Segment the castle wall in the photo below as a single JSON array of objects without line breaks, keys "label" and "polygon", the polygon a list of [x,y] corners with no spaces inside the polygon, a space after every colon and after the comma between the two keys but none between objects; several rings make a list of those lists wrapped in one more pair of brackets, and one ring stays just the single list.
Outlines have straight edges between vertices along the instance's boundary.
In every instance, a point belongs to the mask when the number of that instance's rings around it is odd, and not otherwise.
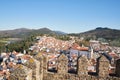
[{"label": "castle wall", "polygon": [[102,55],[99,60],[99,67],[98,65],[99,69],[98,75],[101,77],[108,77],[109,75],[109,64],[110,66],[108,59],[106,59],[106,57]]},{"label": "castle wall", "polygon": [[88,60],[86,56],[81,56],[78,60],[78,70],[77,71],[78,75],[87,75],[88,73],[87,68],[88,70]]},{"label": "castle wall", "polygon": [[120,77],[120,60],[119,58],[116,62],[117,66],[116,64],[116,71],[115,71],[117,76]]},{"label": "castle wall", "polygon": [[[59,56],[58,59],[58,68],[57,73],[52,72],[48,72],[47,69],[47,56],[42,56],[38,58],[40,59],[35,60],[36,64],[36,69],[33,70],[36,70],[36,78],[35,80],[120,80],[120,78],[119,77],[111,76],[113,77],[109,76],[109,61],[105,58],[107,57],[101,56],[100,59],[97,61],[99,62],[99,66],[97,66],[99,70],[98,69],[98,74],[97,76],[93,75],[88,75],[87,69],[88,65],[88,59],[84,56],[80,57],[78,60],[78,73],[76,74],[72,74],[68,73],[68,58],[63,54]],[[120,67],[119,65],[116,67]],[[21,80],[23,79],[19,79],[17,80]],[[118,73],[119,75],[119,70]],[[33,80],[35,79],[31,79]],[[119,63],[119,60],[118,61]]]},{"label": "castle wall", "polygon": [[66,74],[52,73],[49,72],[45,74],[43,80],[120,80],[120,78],[116,77],[101,77],[97,76],[85,75],[79,75],[66,73]]},{"label": "castle wall", "polygon": [[58,59],[58,71],[56,72],[60,73],[64,73],[63,74],[68,72],[68,58],[63,54],[61,54]]}]

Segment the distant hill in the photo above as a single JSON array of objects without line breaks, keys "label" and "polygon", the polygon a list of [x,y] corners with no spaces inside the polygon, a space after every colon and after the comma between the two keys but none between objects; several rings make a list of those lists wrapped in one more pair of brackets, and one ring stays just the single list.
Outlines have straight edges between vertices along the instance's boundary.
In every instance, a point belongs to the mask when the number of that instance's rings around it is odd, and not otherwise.
[{"label": "distant hill", "polygon": [[40,29],[32,30],[32,32],[30,33],[35,34],[55,34],[55,32],[47,28],[42,28]]},{"label": "distant hill", "polygon": [[76,34],[69,34],[72,35],[79,36],[88,37],[92,37],[103,38],[112,40],[115,39],[120,38],[120,30],[113,29],[107,28],[98,27],[97,29],[96,27],[96,29],[85,32]]},{"label": "distant hill", "polygon": [[62,33],[55,31],[53,31],[47,28],[35,29],[28,29],[24,28],[20,28],[18,29],[10,30],[0,31],[0,37],[16,37],[14,38],[18,37],[17,38],[21,37],[25,37],[30,35],[33,34],[56,34],[60,35],[63,33],[61,32]]},{"label": "distant hill", "polygon": [[[16,37],[14,38],[24,37],[28,36],[32,34],[51,34],[64,35],[68,33],[66,33],[59,31],[54,31],[47,28],[35,29],[20,28],[19,29],[9,30],[0,31],[0,37]],[[68,34],[70,35],[78,36],[81,37],[81,36],[84,37],[92,37],[103,38],[113,40],[111,39],[116,39],[120,38],[120,30],[113,29],[107,28],[103,28],[99,27],[93,30],[87,31],[82,33],[72,34]]]},{"label": "distant hill", "polygon": [[53,31],[57,34],[62,35],[66,35],[67,33],[60,31]]},{"label": "distant hill", "polygon": [[10,30],[0,31],[0,37],[17,37],[18,36],[19,37],[24,35],[28,35],[28,33],[32,31],[32,30],[24,28],[19,28],[21,29]]}]

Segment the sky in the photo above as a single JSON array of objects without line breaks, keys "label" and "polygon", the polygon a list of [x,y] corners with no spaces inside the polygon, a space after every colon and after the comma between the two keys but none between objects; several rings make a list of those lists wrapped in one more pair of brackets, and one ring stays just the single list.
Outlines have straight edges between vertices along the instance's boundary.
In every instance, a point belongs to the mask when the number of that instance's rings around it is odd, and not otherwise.
[{"label": "sky", "polygon": [[44,27],[48,28],[52,30],[56,30],[65,32],[70,33],[78,33],[83,32],[94,29],[98,27],[106,27],[114,29],[120,29],[120,0],[0,0],[0,30],[10,30],[20,28],[39,29]]}]

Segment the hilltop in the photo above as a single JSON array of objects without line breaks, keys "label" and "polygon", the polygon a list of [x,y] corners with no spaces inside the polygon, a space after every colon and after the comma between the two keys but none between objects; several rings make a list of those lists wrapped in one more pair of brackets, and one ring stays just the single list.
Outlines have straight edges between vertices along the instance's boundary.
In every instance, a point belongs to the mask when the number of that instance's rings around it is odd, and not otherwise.
[{"label": "hilltop", "polygon": [[103,38],[112,40],[115,39],[120,38],[119,34],[120,36],[120,30],[113,29],[107,28],[98,27],[98,28],[88,31],[81,33],[73,34],[69,34],[71,35],[83,37],[89,37],[93,38],[94,37],[99,38]]}]

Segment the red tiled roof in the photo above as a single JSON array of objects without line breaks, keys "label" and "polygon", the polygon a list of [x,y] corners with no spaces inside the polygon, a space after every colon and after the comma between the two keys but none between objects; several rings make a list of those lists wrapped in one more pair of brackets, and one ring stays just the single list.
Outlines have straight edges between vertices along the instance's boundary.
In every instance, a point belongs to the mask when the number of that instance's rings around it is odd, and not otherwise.
[{"label": "red tiled roof", "polygon": [[109,55],[114,58],[116,59],[120,57],[115,53],[113,52],[110,52]]},{"label": "red tiled roof", "polygon": [[88,51],[90,49],[87,47],[81,47],[76,43],[75,42],[72,46],[72,49],[83,51]]}]

